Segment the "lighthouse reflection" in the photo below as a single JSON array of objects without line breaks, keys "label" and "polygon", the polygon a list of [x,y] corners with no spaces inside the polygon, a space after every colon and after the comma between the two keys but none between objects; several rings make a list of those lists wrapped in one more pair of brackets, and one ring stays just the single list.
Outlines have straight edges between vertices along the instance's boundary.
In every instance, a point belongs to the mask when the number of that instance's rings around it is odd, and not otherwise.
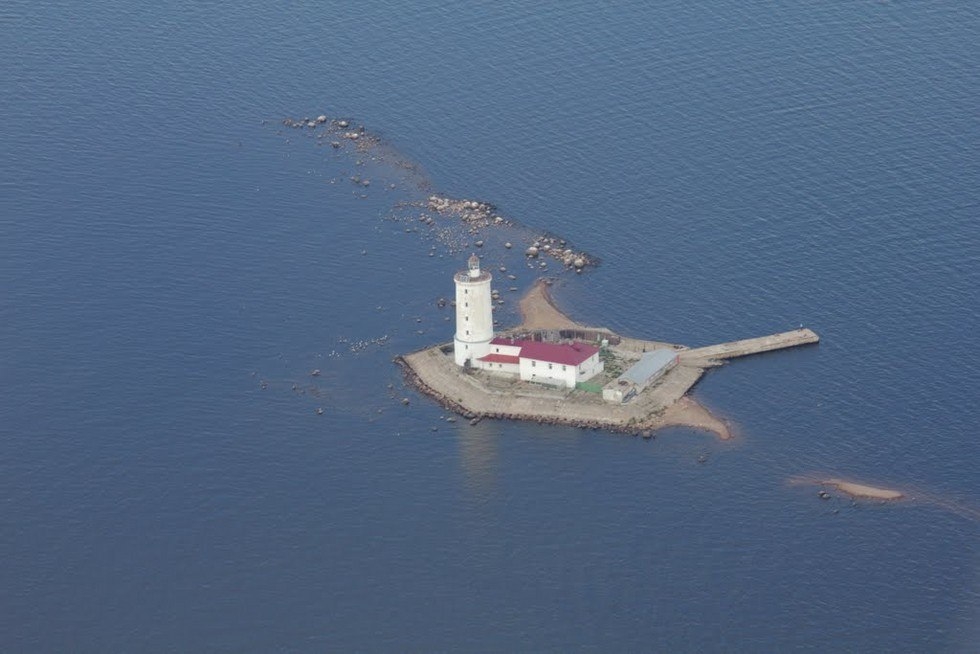
[{"label": "lighthouse reflection", "polygon": [[474,425],[463,423],[457,429],[461,468],[463,472],[467,488],[475,494],[482,495],[491,493],[496,487],[498,467],[497,441],[500,427],[495,421],[484,420]]}]

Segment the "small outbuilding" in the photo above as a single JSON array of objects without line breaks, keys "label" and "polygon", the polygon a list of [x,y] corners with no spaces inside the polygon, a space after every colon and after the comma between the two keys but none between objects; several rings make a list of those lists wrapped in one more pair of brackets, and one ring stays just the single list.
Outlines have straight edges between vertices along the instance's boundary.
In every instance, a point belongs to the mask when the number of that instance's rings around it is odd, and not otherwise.
[{"label": "small outbuilding", "polygon": [[655,349],[643,354],[637,362],[616,379],[606,384],[602,391],[603,399],[612,402],[626,402],[658,380],[678,363],[678,357],[675,351],[670,349]]}]

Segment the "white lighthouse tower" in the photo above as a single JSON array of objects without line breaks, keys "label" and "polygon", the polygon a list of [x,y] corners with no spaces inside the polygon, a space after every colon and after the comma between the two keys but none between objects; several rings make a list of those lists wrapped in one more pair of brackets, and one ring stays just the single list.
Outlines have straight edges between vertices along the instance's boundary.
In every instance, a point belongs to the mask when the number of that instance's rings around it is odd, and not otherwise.
[{"label": "white lighthouse tower", "polygon": [[480,270],[480,259],[474,253],[468,260],[468,270],[456,273],[454,277],[456,290],[456,330],[454,344],[455,364],[463,366],[470,362],[490,353],[490,343],[493,338],[493,327],[491,285],[491,273]]}]

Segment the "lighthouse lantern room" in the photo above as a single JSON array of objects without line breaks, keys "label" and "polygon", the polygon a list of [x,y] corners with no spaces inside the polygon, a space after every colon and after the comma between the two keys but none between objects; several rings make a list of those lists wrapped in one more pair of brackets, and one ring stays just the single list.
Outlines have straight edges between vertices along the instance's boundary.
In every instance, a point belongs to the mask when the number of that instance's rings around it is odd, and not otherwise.
[{"label": "lighthouse lantern room", "polygon": [[490,353],[490,342],[494,338],[493,327],[491,287],[492,275],[488,272],[480,269],[480,259],[474,253],[468,260],[468,270],[455,273],[456,303],[456,330],[454,342],[455,363],[461,366],[472,365],[473,361]]}]

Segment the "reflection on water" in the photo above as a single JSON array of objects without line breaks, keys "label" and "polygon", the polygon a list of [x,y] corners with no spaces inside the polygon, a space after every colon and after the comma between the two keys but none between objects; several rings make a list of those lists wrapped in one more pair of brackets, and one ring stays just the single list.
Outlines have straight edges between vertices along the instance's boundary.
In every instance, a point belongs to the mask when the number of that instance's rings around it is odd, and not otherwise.
[{"label": "reflection on water", "polygon": [[498,462],[497,440],[500,434],[500,423],[496,421],[483,420],[474,425],[460,424],[457,430],[461,468],[464,474],[467,489],[478,496],[485,496],[495,489],[497,480]]}]

